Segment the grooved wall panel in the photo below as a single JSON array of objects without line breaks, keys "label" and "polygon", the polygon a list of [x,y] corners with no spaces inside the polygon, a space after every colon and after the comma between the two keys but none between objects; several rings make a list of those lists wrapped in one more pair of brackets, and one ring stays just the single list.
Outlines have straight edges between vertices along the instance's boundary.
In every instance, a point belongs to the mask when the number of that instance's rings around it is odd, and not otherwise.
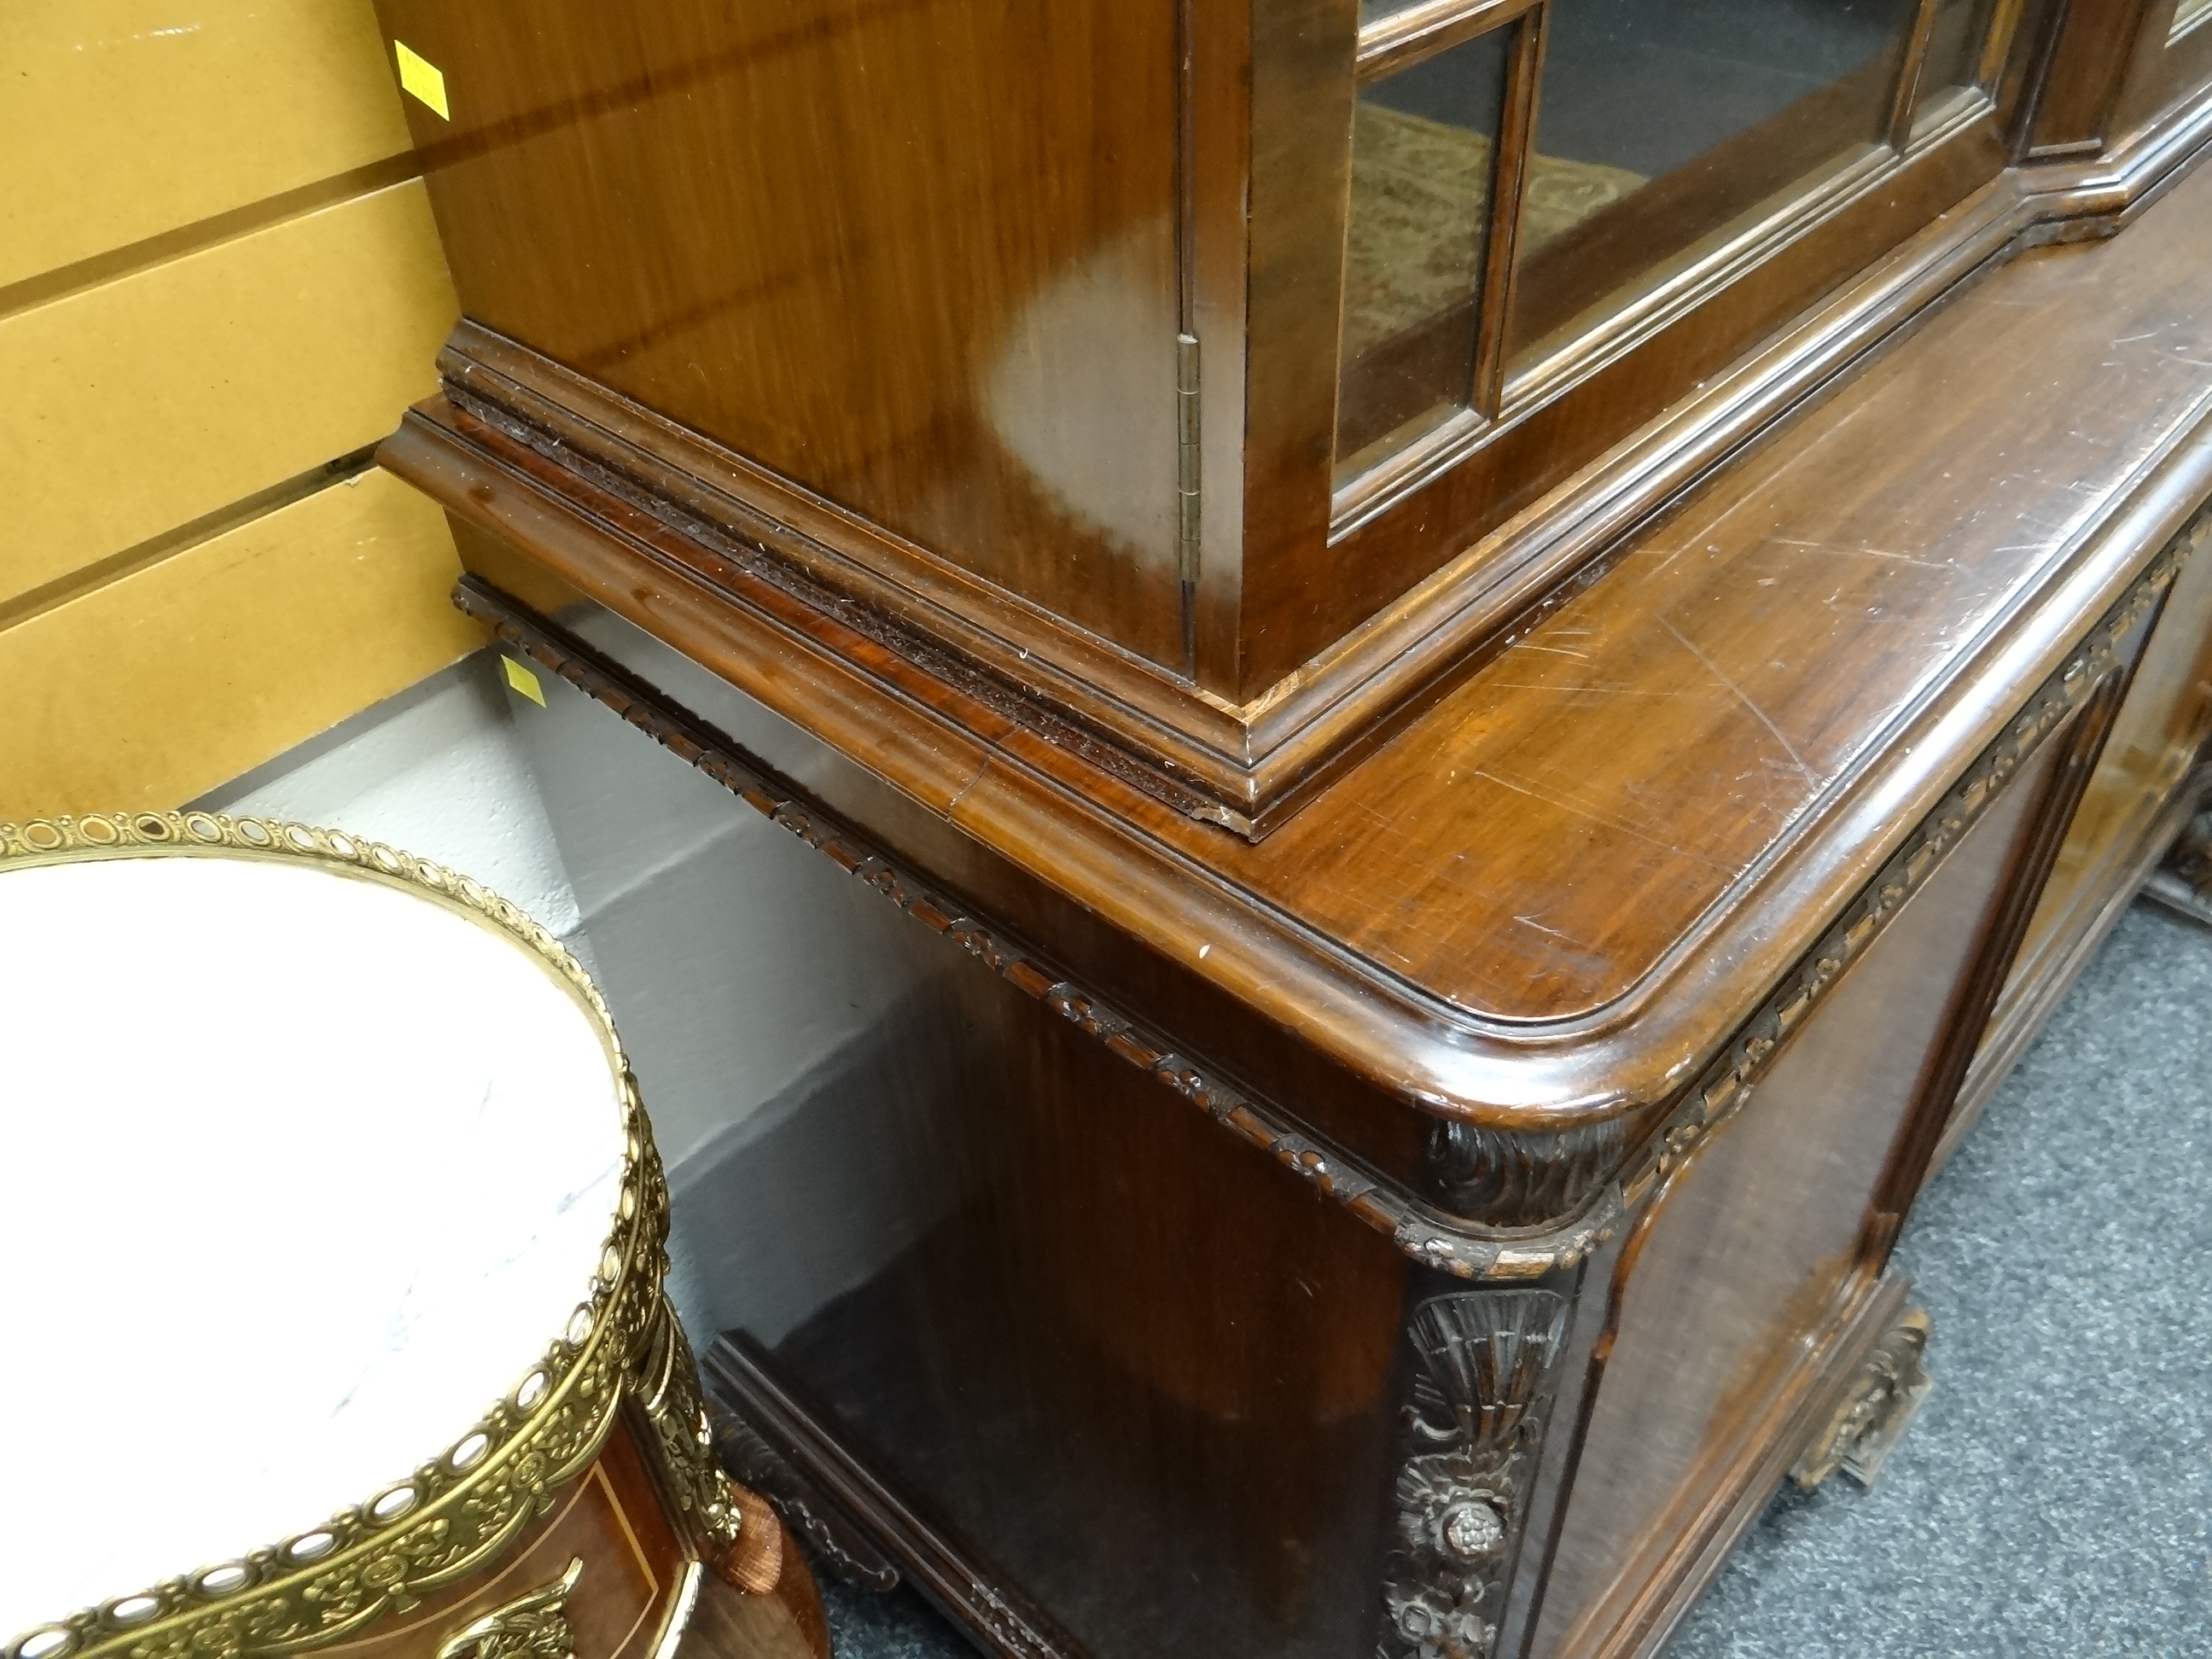
[{"label": "grooved wall panel", "polygon": [[0,288],[343,173],[407,149],[409,140],[370,6],[350,0],[4,0],[0,8]]},{"label": "grooved wall panel", "polygon": [[458,659],[483,642],[483,633],[447,604],[456,562],[441,510],[389,475],[370,471],[0,631],[0,684],[8,714],[0,723],[0,821],[55,812],[172,806],[210,789]]},{"label": "grooved wall panel", "polygon": [[423,188],[416,178],[393,66],[369,0],[0,0],[0,817],[179,803],[220,785],[480,647],[483,635],[447,602],[458,564],[442,515],[356,459],[434,386],[434,357],[458,310]]},{"label": "grooved wall panel", "polygon": [[457,310],[421,181],[409,180],[199,251],[0,319],[0,604],[377,441],[390,431],[406,405],[434,389],[433,357]]}]

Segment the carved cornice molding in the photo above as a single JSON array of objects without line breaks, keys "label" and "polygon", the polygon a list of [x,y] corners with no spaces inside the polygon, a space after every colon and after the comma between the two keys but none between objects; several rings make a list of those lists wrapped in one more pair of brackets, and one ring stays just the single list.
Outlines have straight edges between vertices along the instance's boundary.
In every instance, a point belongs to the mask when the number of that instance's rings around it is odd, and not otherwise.
[{"label": "carved cornice molding", "polygon": [[1431,1147],[1431,1175],[1444,1203],[1491,1206],[1478,1220],[1455,1218],[1376,1176],[1073,978],[1038,951],[910,869],[755,757],[579,641],[473,576],[459,584],[455,604],[490,627],[501,641],[606,707],[1022,991],[1279,1163],[1425,1266],[1468,1279],[1523,1280],[1576,1266],[1613,1237],[1624,1214],[1642,1204],[1702,1137],[1741,1108],[1781,1045],[1923,884],[2017,771],[2093,693],[2131,629],[2156,605],[2185,561],[2212,532],[2212,521],[2202,515],[2168,543],[1973,763],[1651,1133],[1652,1114],[1629,1114],[1560,1130],[1505,1131],[1475,1126],[1439,1128]]},{"label": "carved cornice molding", "polygon": [[[581,377],[465,322],[440,358],[447,399],[474,421],[675,532],[714,557],[817,612],[833,616],[862,641],[913,664],[1002,720],[1033,731],[1133,787],[1193,817],[1247,828],[1239,815],[1213,804],[1190,781],[1192,756],[1178,750],[1156,757],[1112,738],[1101,738],[1061,699],[1042,698],[982,665],[975,655],[900,618],[889,591],[867,591],[859,599],[820,578],[826,570],[863,586],[852,562],[817,534],[779,521],[734,495],[702,483],[695,474],[739,465],[684,430],[641,409],[628,411],[636,429],[625,440],[570,407],[605,401],[608,394]],[[495,354],[487,363],[469,353]]]}]

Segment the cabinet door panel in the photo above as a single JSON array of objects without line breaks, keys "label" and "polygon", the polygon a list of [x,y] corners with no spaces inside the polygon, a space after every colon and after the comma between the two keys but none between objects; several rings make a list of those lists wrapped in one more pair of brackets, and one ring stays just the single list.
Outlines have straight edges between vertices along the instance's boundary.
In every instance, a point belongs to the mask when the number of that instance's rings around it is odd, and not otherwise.
[{"label": "cabinet door panel", "polygon": [[1744,1458],[1766,1449],[1758,1428],[1791,1381],[1790,1367],[1876,1261],[1869,1212],[1893,1151],[1950,1038],[1960,999],[2046,781],[2067,745],[2054,738],[1793,1037],[1750,1102],[1690,1159],[1630,1242],[1614,1287],[1615,1311],[1547,1594],[1536,1652],[1583,1653],[1638,1612],[1637,1597],[1665,1576],[1664,1559],[1689,1543],[1699,1513],[1729,1486]]},{"label": "cabinet door panel", "polygon": [[1821,168],[1868,153],[1888,137],[1897,84],[1915,23],[1916,0],[1863,0],[1833,7],[1742,6],[1723,0],[1652,5],[1646,0],[1552,0],[1535,155],[1536,178],[1550,173],[1568,209],[1523,214],[1509,349],[1515,367],[1533,363],[1740,222],[1783,209]]}]

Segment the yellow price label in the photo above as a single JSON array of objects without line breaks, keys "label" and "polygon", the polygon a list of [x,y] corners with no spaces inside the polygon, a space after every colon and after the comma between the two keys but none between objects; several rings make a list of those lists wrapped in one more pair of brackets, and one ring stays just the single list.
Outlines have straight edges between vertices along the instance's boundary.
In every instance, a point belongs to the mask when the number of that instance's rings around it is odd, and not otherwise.
[{"label": "yellow price label", "polygon": [[546,701],[539,678],[531,669],[510,657],[502,656],[507,681],[514,690],[542,707],[546,707]]},{"label": "yellow price label", "polygon": [[441,118],[451,120],[444,76],[440,70],[402,42],[393,42],[402,88],[437,113]]}]

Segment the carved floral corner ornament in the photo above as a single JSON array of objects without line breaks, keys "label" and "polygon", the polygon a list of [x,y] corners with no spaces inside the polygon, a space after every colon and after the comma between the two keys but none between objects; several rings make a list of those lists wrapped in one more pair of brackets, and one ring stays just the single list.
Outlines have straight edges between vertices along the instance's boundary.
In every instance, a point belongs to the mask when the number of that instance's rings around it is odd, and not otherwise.
[{"label": "carved floral corner ornament", "polygon": [[1465,1291],[1432,1298],[1417,1308],[1407,1331],[1420,1363],[1406,1419],[1409,1455],[1395,1481],[1396,1528],[1384,1583],[1385,1627],[1377,1659],[1491,1659],[1549,1403],[1551,1378],[1564,1340],[1568,1305],[1553,1291]]},{"label": "carved floral corner ornament", "polygon": [[2145,890],[2149,897],[2198,922],[2212,927],[2212,805],[2199,810],[2185,828],[2158,868],[2148,879]]},{"label": "carved floral corner ornament", "polygon": [[1790,1479],[1803,1490],[1813,1490],[1840,1469],[1863,1487],[1871,1488],[1880,1468],[1934,1386],[1923,1360],[1934,1327],[1927,1310],[1916,1305],[1907,1307],[1873,1349],[1832,1414],[1790,1470]]}]

